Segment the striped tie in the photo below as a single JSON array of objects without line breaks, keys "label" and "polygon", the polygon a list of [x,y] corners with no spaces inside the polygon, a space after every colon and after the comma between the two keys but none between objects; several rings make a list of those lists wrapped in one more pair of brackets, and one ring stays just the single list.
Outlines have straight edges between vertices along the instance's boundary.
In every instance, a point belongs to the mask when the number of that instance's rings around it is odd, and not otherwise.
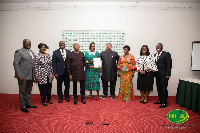
[{"label": "striped tie", "polygon": [[64,62],[65,60],[64,50],[62,48],[62,55]]},{"label": "striped tie", "polygon": [[29,49],[28,50],[28,51],[31,56],[33,61],[33,57]]}]

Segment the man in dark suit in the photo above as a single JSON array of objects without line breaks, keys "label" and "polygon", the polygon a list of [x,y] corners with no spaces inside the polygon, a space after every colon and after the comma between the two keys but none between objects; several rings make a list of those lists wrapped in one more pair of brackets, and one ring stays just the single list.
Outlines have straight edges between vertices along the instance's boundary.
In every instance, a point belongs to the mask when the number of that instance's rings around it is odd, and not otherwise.
[{"label": "man in dark suit", "polygon": [[158,94],[159,98],[157,102],[154,102],[154,104],[162,104],[158,107],[160,108],[164,108],[167,107],[168,89],[167,91],[168,81],[171,75],[172,62],[171,55],[169,52],[163,51],[163,47],[162,43],[158,43],[156,47],[157,53],[155,54],[156,62],[156,63],[158,70],[156,73],[156,82]]},{"label": "man in dark suit", "polygon": [[59,97],[58,103],[62,103],[63,97],[62,86],[63,80],[64,82],[65,88],[64,92],[65,100],[68,102],[70,102],[69,96],[69,92],[70,82],[68,74],[67,66],[68,54],[72,51],[70,51],[66,49],[65,50],[65,45],[66,45],[64,41],[60,41],[59,43],[59,47],[61,47],[53,52],[52,61],[53,70],[55,77],[57,80],[57,91],[58,99]]},{"label": "man in dark suit", "polygon": [[102,62],[102,74],[103,90],[103,94],[104,92],[103,99],[105,99],[107,97],[108,93],[108,82],[110,82],[110,89],[111,99],[115,100],[115,88],[117,77],[117,63],[119,59],[119,56],[117,52],[113,51],[112,50],[112,45],[111,43],[107,43],[106,46],[106,51],[102,51],[100,55]]},{"label": "man in dark suit", "polygon": [[31,45],[31,41],[28,39],[24,39],[23,42],[23,48],[16,50],[14,56],[14,60],[13,64],[15,72],[15,78],[19,79],[18,80],[19,90],[19,96],[21,108],[21,111],[26,113],[31,112],[26,108],[37,108],[37,106],[32,105],[30,101],[30,97],[33,84],[33,80],[35,79],[35,55],[33,51],[31,49],[30,51]]}]

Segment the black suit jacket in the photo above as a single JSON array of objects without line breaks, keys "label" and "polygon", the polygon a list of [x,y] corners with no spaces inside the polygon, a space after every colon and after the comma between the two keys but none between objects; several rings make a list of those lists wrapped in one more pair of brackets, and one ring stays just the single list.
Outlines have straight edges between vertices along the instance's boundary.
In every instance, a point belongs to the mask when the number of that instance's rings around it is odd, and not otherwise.
[{"label": "black suit jacket", "polygon": [[[171,76],[171,72],[172,64],[171,54],[169,52],[163,51],[162,50],[162,54],[158,57],[160,58],[156,61],[156,63],[158,70],[156,73],[156,76],[161,77]],[[156,57],[156,54],[153,55]]]}]

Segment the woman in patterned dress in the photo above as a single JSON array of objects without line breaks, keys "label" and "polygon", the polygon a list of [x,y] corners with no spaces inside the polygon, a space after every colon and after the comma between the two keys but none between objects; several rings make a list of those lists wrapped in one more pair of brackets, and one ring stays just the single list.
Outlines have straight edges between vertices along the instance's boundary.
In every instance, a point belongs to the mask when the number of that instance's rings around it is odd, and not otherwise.
[{"label": "woman in patterned dress", "polygon": [[[99,80],[100,76],[100,68],[90,69],[92,68],[86,68],[85,71],[85,88],[86,90],[90,90],[90,100],[91,102],[93,98],[92,95],[92,90],[96,90],[97,92],[97,99],[95,100],[99,101],[99,96],[100,84]],[[100,58],[100,56],[99,52],[95,51],[95,43],[94,42],[90,43],[90,48],[89,46],[90,52],[86,52],[85,54],[85,58],[86,62],[89,66],[94,66],[93,62],[93,58]]]},{"label": "woman in patterned dress", "polygon": [[[38,46],[39,50],[40,49],[38,54],[36,55],[35,66],[36,80],[38,83],[38,85],[40,92],[42,104],[45,106],[48,106],[47,103],[53,104],[53,102],[51,100],[51,95],[52,81],[54,77],[53,72],[52,65],[52,61],[51,57],[49,53],[46,53],[46,49],[48,49],[48,46],[46,44],[40,43]],[[46,99],[47,97],[47,101],[46,103]]]},{"label": "woman in patterned dress", "polygon": [[153,71],[158,71],[155,62],[155,57],[152,55],[150,55],[149,49],[147,45],[143,45],[140,51],[140,55],[137,60],[136,63],[136,64],[138,71],[137,88],[138,89],[140,90],[141,95],[141,99],[140,103],[146,104],[148,101],[148,96],[151,90],[152,91],[153,91],[153,87],[154,79]]},{"label": "woman in patterned dress", "polygon": [[120,87],[119,94],[118,96],[120,100],[126,102],[130,102],[131,100],[135,100],[133,88],[132,78],[133,80],[134,73],[137,69],[135,65],[135,59],[133,55],[131,54],[129,54],[130,48],[130,47],[126,45],[126,46],[123,47],[124,51],[124,54],[120,56],[118,63],[118,67],[117,65],[118,71],[118,76],[120,76]]}]

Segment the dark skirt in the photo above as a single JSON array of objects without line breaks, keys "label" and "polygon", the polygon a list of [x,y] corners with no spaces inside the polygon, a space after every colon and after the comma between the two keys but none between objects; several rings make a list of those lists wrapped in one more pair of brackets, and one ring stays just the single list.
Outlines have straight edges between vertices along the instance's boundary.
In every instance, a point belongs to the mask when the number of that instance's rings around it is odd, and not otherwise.
[{"label": "dark skirt", "polygon": [[153,91],[154,77],[154,76],[153,72],[147,72],[145,73],[147,74],[143,75],[139,72],[138,72],[137,87],[138,90],[145,91]]}]

